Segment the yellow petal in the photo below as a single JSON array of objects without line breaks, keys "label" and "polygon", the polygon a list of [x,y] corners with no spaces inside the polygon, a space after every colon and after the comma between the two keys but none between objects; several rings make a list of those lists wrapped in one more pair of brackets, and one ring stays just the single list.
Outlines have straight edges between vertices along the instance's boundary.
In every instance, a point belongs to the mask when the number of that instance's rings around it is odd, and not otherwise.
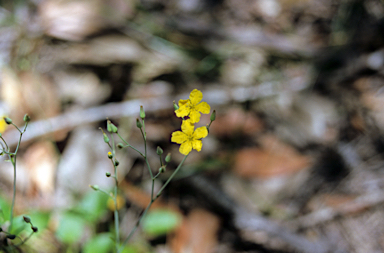
[{"label": "yellow petal", "polygon": [[209,114],[210,112],[210,108],[209,104],[205,102],[201,102],[201,103],[195,106],[195,109],[200,112],[204,114]]},{"label": "yellow petal", "polygon": [[199,152],[201,151],[202,145],[202,141],[200,140],[194,140],[192,143],[193,149],[197,150]]},{"label": "yellow petal", "polygon": [[189,115],[191,123],[196,123],[200,121],[200,113],[197,111],[191,111]]},{"label": "yellow petal", "polygon": [[179,107],[180,107],[188,103],[189,102],[188,98],[187,100],[184,100],[180,99],[179,102]]},{"label": "yellow petal", "polygon": [[200,127],[195,130],[193,134],[193,138],[195,139],[199,139],[204,138],[208,135],[208,131],[206,127],[204,126],[205,127]]},{"label": "yellow petal", "polygon": [[4,119],[1,117],[0,120],[0,133],[4,133],[5,129],[6,131],[7,125]]},{"label": "yellow petal", "polygon": [[194,124],[192,124],[190,119],[186,120],[183,120],[181,127],[182,132],[186,134],[187,136],[191,136],[193,134],[194,128]]},{"label": "yellow petal", "polygon": [[176,131],[172,133],[171,142],[172,142],[176,143],[181,144],[187,140],[188,139],[186,134],[180,131]]},{"label": "yellow petal", "polygon": [[186,105],[182,105],[184,106],[179,107],[179,109],[175,111],[177,117],[183,117],[188,116],[188,115],[190,112],[189,106],[188,108]]},{"label": "yellow petal", "polygon": [[179,152],[182,154],[187,155],[191,152],[192,148],[192,143],[190,141],[186,141],[188,142],[184,142],[183,145],[182,143],[179,149]]},{"label": "yellow petal", "polygon": [[202,92],[196,89],[194,89],[190,94],[190,96],[189,97],[192,105],[196,105],[202,100],[203,96]]}]

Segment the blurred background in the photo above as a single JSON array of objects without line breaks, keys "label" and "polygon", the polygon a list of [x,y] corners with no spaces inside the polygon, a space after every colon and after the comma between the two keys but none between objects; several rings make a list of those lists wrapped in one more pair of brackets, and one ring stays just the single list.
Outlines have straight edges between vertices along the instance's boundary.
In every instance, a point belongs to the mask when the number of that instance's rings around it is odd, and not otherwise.
[{"label": "blurred background", "polygon": [[[24,113],[28,113],[32,120],[23,139],[17,162],[17,190],[15,211],[19,228],[27,234],[19,215],[28,214],[40,231],[19,249],[23,252],[112,252],[113,208],[108,207],[108,197],[89,188],[93,183],[109,191],[115,182],[104,174],[113,171],[99,127],[105,128],[107,116],[117,125],[122,136],[139,150],[144,150],[143,140],[135,124],[141,104],[147,112],[146,127],[151,167],[155,173],[159,167],[156,147],[161,145],[165,154],[172,153],[172,161],[155,185],[158,190],[183,158],[178,151],[179,145],[170,143],[171,132],[179,130],[181,121],[174,115],[172,102],[187,98],[195,87],[203,92],[203,99],[218,113],[200,152],[192,151],[182,169],[155,204],[124,252],[184,253],[279,252],[384,252],[384,5],[382,0],[79,0],[2,0],[0,4],[0,114],[12,118],[17,125],[22,126]],[[119,162],[120,194],[123,204],[120,211],[122,237],[127,236],[150,199],[151,181],[143,159],[132,150],[123,149],[117,152]],[[0,161],[0,225],[5,225],[12,197],[13,169],[3,155]],[[19,134],[10,125],[2,135],[14,149]],[[209,115],[203,115],[199,127],[209,123]]]}]

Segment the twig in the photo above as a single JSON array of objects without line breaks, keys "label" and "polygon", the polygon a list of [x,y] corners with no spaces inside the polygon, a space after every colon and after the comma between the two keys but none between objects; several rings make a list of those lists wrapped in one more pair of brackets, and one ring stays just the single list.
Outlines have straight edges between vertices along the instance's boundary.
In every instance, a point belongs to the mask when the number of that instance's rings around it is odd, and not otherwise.
[{"label": "twig", "polygon": [[307,239],[303,236],[297,234],[280,225],[276,222],[262,216],[248,212],[241,207],[232,200],[224,193],[213,185],[208,180],[201,176],[196,176],[189,178],[189,183],[191,183],[195,189],[199,191],[209,199],[210,204],[214,205],[220,208],[220,210],[231,214],[233,218],[233,223],[235,227],[242,231],[262,231],[267,232],[269,236],[274,236],[283,240],[291,247],[299,252],[310,253],[325,253],[330,251],[331,247],[327,242],[321,240],[314,242]]},{"label": "twig", "polygon": [[[25,142],[66,129],[70,130],[78,126],[98,122],[104,120],[108,117],[112,119],[123,117],[129,117],[137,114],[137,108],[144,103],[146,106],[146,111],[152,113],[163,110],[172,108],[172,104],[168,102],[175,100],[175,97],[165,96],[160,96],[146,99],[136,99],[119,103],[112,103],[104,105],[65,113],[61,115],[43,120],[32,122],[28,125],[29,131],[22,136]],[[277,82],[267,82],[251,87],[244,87],[229,89],[221,88],[215,88],[204,91],[204,100],[212,106],[218,106],[227,104],[232,101],[238,103],[272,96],[286,92],[299,91],[307,88],[307,83],[300,80],[293,79],[285,81],[284,86]],[[17,144],[19,132],[16,130],[12,130],[3,135],[7,139],[8,145],[13,146]],[[189,94],[183,94],[176,97],[188,98]]]}]

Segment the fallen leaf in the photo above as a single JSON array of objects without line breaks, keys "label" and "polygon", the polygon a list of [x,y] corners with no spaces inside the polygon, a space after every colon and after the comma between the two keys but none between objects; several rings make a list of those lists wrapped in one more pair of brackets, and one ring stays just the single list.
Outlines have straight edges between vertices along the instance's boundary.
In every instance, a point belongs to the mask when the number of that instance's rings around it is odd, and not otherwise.
[{"label": "fallen leaf", "polygon": [[189,214],[184,220],[181,226],[176,230],[175,235],[171,238],[170,243],[173,252],[178,253],[182,253],[186,252],[193,253],[209,253],[214,252],[217,245],[217,233],[220,225],[220,221],[218,217],[211,213],[205,210],[201,209],[193,209]]},{"label": "fallen leaf", "polygon": [[311,164],[311,158],[302,155],[291,146],[282,142],[275,137],[271,136],[266,136],[260,139],[261,147],[247,148],[238,151],[235,158],[234,172],[243,177],[253,177],[266,178],[293,173],[309,167]]}]

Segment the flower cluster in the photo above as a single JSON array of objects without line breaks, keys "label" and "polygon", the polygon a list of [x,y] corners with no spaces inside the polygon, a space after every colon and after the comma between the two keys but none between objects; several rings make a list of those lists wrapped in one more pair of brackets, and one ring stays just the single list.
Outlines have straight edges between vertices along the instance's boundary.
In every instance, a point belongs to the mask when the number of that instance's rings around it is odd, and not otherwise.
[{"label": "flower cluster", "polygon": [[[181,131],[176,131],[172,133],[171,141],[181,145],[179,149],[180,153],[187,155],[194,149],[199,152],[202,147],[202,143],[201,139],[206,137],[208,134],[208,127],[205,126],[197,128],[196,131],[194,124],[200,122],[200,113],[206,114],[210,114],[210,106],[205,102],[201,102],[203,95],[201,91],[194,89],[190,94],[189,99],[185,100],[180,99],[178,105],[175,109],[176,116],[183,118],[181,126]],[[215,110],[211,116],[211,124],[214,119]]]}]

